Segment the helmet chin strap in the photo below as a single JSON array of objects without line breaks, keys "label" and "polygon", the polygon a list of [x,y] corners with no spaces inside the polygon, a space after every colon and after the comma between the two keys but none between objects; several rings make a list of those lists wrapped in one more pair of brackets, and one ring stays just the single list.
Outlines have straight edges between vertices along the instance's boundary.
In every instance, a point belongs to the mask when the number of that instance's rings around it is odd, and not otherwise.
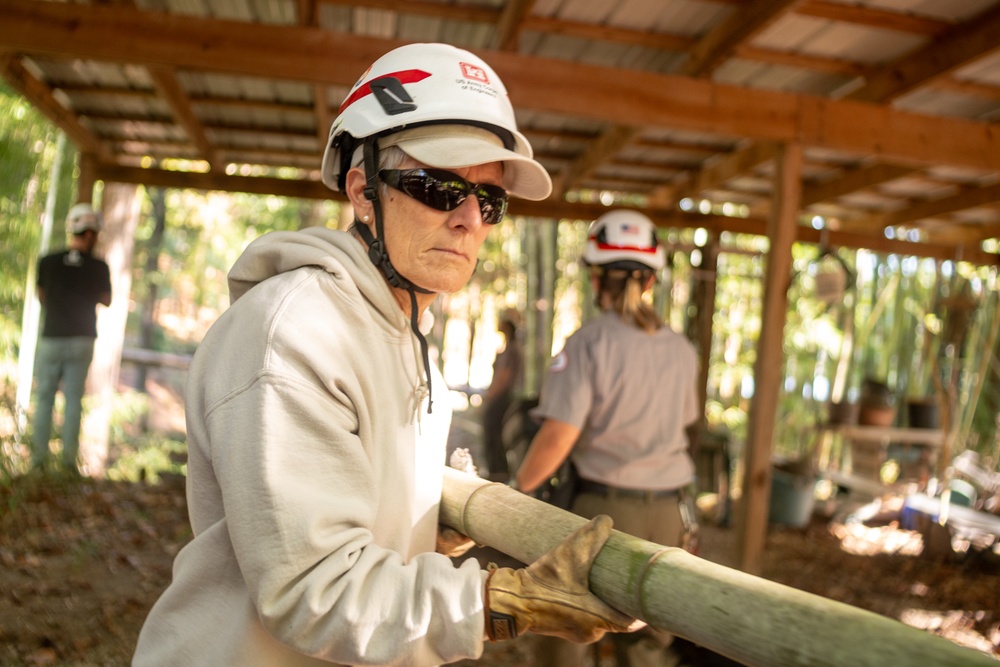
[{"label": "helmet chin strap", "polygon": [[379,149],[376,137],[365,138],[363,151],[366,180],[364,195],[372,204],[377,236],[373,236],[369,227],[355,219],[355,226],[368,248],[369,259],[382,273],[390,286],[406,290],[410,296],[411,307],[410,320],[411,330],[419,340],[428,390],[428,414],[432,413],[433,402],[428,345],[426,339],[419,329],[416,293],[431,294],[436,293],[418,286],[398,272],[391,263],[385,242],[382,209],[378,191],[378,177]]}]

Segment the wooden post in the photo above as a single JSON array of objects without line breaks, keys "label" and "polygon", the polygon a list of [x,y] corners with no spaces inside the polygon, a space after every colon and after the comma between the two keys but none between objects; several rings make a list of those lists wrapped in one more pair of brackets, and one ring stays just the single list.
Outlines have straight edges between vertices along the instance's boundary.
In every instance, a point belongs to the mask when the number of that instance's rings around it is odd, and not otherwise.
[{"label": "wooden post", "polygon": [[738,525],[740,533],[741,568],[752,575],[760,572],[768,519],[774,425],[784,366],[782,345],[787,309],[787,289],[790,278],[792,245],[795,239],[801,190],[800,172],[803,160],[803,147],[797,143],[782,146],[777,159],[772,211],[767,228],[767,235],[770,240],[764,290],[762,321],[754,370],[754,395],[749,414],[748,432]]},{"label": "wooden post", "polygon": [[[882,667],[887,665],[996,666],[991,657],[885,617],[706,561],[677,548],[668,548],[615,531],[595,560],[589,582],[593,592],[609,604],[660,629],[677,634],[750,667],[823,666]],[[538,559],[586,520],[497,483],[445,468],[440,520],[484,545],[491,546],[527,564]]]}]

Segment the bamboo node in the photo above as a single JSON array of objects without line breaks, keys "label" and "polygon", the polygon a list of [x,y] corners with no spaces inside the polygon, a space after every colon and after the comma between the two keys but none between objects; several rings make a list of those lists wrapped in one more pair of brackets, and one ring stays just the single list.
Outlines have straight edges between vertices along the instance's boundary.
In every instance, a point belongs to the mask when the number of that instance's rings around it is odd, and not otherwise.
[{"label": "bamboo node", "polygon": [[674,548],[675,547],[665,547],[654,553],[646,562],[640,571],[637,583],[636,596],[637,607],[643,617],[639,620],[645,620],[650,617],[645,607],[644,584],[644,580],[648,575],[650,569],[654,563],[660,556]]},{"label": "bamboo node", "polygon": [[491,483],[476,487],[468,496],[463,504],[460,519],[461,524],[460,531],[463,534],[470,537],[475,540],[475,538],[469,534],[466,521],[466,514],[470,503],[475,495],[484,489],[499,483]]}]

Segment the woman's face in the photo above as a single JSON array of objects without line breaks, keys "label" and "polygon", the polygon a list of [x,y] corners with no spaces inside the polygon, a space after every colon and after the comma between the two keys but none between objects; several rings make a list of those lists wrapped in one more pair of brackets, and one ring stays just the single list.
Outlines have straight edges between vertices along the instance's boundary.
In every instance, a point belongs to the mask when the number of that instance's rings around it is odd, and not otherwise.
[{"label": "woman's face", "polygon": [[[467,284],[475,269],[480,248],[492,226],[483,223],[478,202],[474,196],[470,196],[453,211],[438,211],[391,187],[382,187],[380,191],[382,201],[384,236],[390,259],[396,270],[415,285],[436,293],[453,293]],[[502,163],[490,163],[473,167],[448,169],[471,183],[500,185],[502,178]],[[408,158],[399,166],[400,170],[427,167]],[[370,201],[368,207],[357,212],[371,216]]]}]

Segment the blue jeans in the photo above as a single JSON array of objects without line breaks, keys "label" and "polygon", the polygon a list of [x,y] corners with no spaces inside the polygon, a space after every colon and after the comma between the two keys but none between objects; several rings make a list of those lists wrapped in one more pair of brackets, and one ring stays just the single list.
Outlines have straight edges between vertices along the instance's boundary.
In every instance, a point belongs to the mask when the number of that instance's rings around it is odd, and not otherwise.
[{"label": "blue jeans", "polygon": [[40,339],[36,361],[36,403],[34,415],[32,445],[32,464],[38,466],[48,457],[55,397],[61,381],[65,404],[62,434],[62,460],[67,468],[75,470],[79,446],[79,437],[86,380],[94,351],[95,337],[44,337]]}]

